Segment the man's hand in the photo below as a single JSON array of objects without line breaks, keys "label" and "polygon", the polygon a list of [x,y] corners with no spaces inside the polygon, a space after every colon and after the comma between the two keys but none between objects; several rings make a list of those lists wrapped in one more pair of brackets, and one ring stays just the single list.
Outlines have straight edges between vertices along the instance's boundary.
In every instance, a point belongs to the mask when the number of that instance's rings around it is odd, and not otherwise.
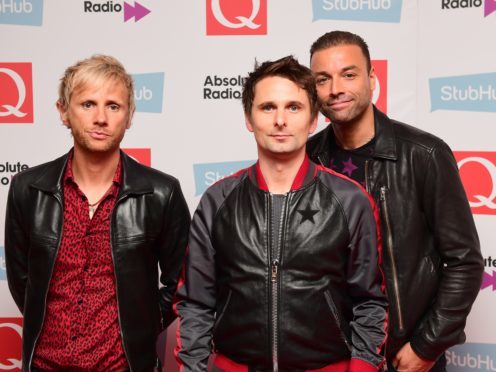
[{"label": "man's hand", "polygon": [[432,361],[423,359],[416,354],[411,347],[410,343],[406,343],[400,350],[396,355],[393,360],[393,364],[398,372],[427,372],[432,368],[436,361]]}]

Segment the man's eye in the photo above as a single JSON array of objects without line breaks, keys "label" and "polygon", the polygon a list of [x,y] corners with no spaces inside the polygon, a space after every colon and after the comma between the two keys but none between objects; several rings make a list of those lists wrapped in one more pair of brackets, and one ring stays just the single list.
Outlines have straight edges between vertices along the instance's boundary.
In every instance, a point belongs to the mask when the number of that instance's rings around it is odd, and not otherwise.
[{"label": "man's eye", "polygon": [[316,84],[319,85],[325,84],[329,79],[330,78],[324,77],[320,77],[316,79]]},{"label": "man's eye", "polygon": [[356,75],[352,73],[348,73],[344,75],[345,78],[350,79],[354,78]]},{"label": "man's eye", "polygon": [[110,106],[109,104],[109,109],[112,111],[118,111],[120,107],[119,105],[115,104],[111,104]]},{"label": "man's eye", "polygon": [[83,102],[82,106],[84,106],[82,107],[88,109],[91,108],[93,105],[93,103],[88,101],[84,102]]},{"label": "man's eye", "polygon": [[264,105],[263,107],[262,105],[262,110],[265,112],[271,112],[273,110],[273,106],[271,105]]},{"label": "man's eye", "polygon": [[298,112],[299,110],[299,106],[297,105],[293,105],[289,106],[289,111],[292,112]]}]

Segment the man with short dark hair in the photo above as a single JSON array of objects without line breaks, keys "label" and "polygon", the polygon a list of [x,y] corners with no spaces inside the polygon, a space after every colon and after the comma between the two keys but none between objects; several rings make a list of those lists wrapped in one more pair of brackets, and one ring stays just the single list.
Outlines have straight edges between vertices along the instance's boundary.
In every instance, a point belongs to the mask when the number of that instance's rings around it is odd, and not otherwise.
[{"label": "man with short dark hair", "polygon": [[373,105],[371,101],[376,79],[367,44],[360,36],[348,32],[334,31],[321,36],[311,47],[311,68],[314,74],[322,113],[332,121],[327,128],[309,139],[306,150],[312,160],[347,175],[364,186],[378,204],[380,210],[385,272],[390,309],[390,324],[386,352],[388,370],[409,371],[445,371],[444,350],[465,340],[464,328],[467,316],[480,288],[483,266],[476,229],[452,152],[442,140],[428,133],[390,119]]},{"label": "man with short dark hair", "polygon": [[6,267],[9,287],[15,302],[24,317],[23,338],[23,370],[59,370],[153,371],[157,362],[155,345],[158,334],[167,327],[174,318],[171,305],[184,255],[190,219],[189,212],[178,182],[175,178],[136,162],[119,149],[126,129],[130,127],[135,106],[132,78],[114,57],[97,55],[69,67],[61,80],[57,105],[63,124],[71,130],[75,146],[66,155],[18,174],[13,178],[8,197],[5,237]]},{"label": "man with short dark hair", "polygon": [[177,308],[180,318],[177,357],[183,371],[205,371],[210,354],[215,353],[213,364],[217,371],[317,371],[354,372],[377,371],[384,361],[379,352],[384,342],[387,323],[386,304],[380,268],[379,235],[374,203],[362,188],[354,182],[311,162],[305,154],[305,144],[309,134],[316,129],[318,109],[316,90],[311,71],[290,56],[276,61],[263,63],[251,73],[245,83],[242,98],[247,129],[254,134],[258,150],[258,163],[218,182],[205,192],[194,215],[190,235],[183,284],[179,287]]}]

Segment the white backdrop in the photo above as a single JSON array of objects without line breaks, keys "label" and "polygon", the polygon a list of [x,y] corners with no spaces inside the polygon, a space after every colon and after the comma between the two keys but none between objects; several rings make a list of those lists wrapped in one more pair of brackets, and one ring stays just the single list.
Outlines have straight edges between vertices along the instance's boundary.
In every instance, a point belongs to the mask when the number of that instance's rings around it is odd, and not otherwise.
[{"label": "white backdrop", "polygon": [[[479,232],[486,265],[484,284],[467,324],[467,344],[451,349],[448,355],[449,371],[496,370],[496,320],[491,316],[496,303],[496,147],[496,57],[494,39],[496,32],[496,0],[201,0],[197,1],[117,0],[106,1],[62,0],[0,0],[0,370],[18,370],[20,355],[20,315],[9,294],[6,280],[3,242],[5,205],[10,178],[21,169],[54,159],[68,150],[72,142],[69,132],[61,125],[55,106],[58,82],[66,66],[96,53],[110,54],[118,58],[135,77],[138,108],[133,125],[124,138],[123,149],[135,149],[133,155],[141,161],[179,178],[192,213],[204,189],[219,178],[237,170],[256,158],[256,147],[251,134],[245,130],[240,95],[240,79],[253,69],[255,59],[263,61],[292,54],[308,65],[310,44],[322,33],[338,29],[359,33],[368,42],[379,76],[378,106],[394,118],[411,124],[442,137],[455,151]],[[174,332],[174,325],[169,328],[167,370],[176,370],[171,354]],[[326,124],[322,117],[318,125],[323,128]]]}]

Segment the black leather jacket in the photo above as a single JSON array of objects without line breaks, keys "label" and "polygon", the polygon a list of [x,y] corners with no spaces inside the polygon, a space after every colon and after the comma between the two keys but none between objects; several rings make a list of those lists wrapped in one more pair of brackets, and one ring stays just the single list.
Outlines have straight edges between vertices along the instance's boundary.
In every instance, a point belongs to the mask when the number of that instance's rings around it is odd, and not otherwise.
[{"label": "black leather jacket", "polygon": [[[390,306],[390,327],[386,352],[388,359],[392,358],[406,342],[410,341],[415,352],[425,359],[434,360],[448,348],[465,340],[464,328],[467,316],[480,288],[483,266],[478,237],[464,189],[460,180],[456,162],[449,147],[439,138],[408,125],[391,120],[374,107],[375,119],[375,146],[371,161],[367,162],[365,171],[366,187],[378,205],[380,210],[385,272]],[[311,159],[326,166],[329,165],[329,146],[335,146],[334,133],[330,124],[326,129],[309,138],[307,151]]]},{"label": "black leather jacket", "polygon": [[276,359],[280,371],[295,371],[320,368],[339,361],[351,359],[351,363],[366,361],[372,370],[384,361],[378,352],[385,341],[386,309],[387,305],[383,291],[383,279],[379,269],[378,222],[374,213],[375,205],[365,191],[347,179],[306,160],[293,184],[292,190],[284,196],[275,196],[268,192],[257,164],[217,183],[205,193],[193,218],[189,240],[184,285],[178,288],[178,311],[180,316],[178,357],[185,371],[205,371],[213,340],[214,350],[235,362],[263,371],[271,370]]},{"label": "black leather jacket", "polygon": [[[177,180],[170,176],[139,164],[121,151],[122,180],[116,204],[111,217],[111,247],[116,279],[116,288],[120,328],[124,349],[131,371],[152,371],[156,363],[155,341],[158,335],[174,318],[171,305],[184,255],[190,219],[189,212]],[[5,238],[6,265],[9,288],[18,307],[24,316],[23,339],[23,370],[30,370],[35,346],[43,325],[48,288],[61,239],[63,223],[63,199],[62,180],[68,156],[66,155],[51,162],[26,170],[13,178],[8,197]],[[159,291],[158,263],[161,270],[160,281],[163,286]]]}]

